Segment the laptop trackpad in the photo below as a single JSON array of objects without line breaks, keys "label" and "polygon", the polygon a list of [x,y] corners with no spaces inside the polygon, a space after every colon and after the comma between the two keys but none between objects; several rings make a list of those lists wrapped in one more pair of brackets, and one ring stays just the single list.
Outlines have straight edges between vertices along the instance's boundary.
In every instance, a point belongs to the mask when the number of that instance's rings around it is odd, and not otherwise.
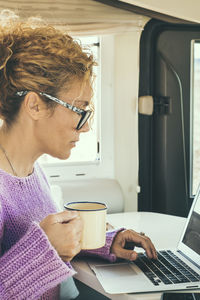
[{"label": "laptop trackpad", "polygon": [[[92,268],[101,284],[106,292],[109,293],[113,294],[133,292],[133,289],[134,285],[138,288],[142,285],[144,285],[144,274],[140,271],[134,270],[134,265],[130,263],[114,263],[116,264],[96,265],[92,267]],[[146,280],[145,284],[147,284]]]},{"label": "laptop trackpad", "polygon": [[97,268],[99,273],[103,274],[104,278],[104,279],[109,278],[112,276],[113,280],[115,277],[119,278],[119,276],[122,277],[127,277],[131,276],[136,275],[138,274],[131,268],[130,264],[117,264],[115,265],[97,266],[95,267]]}]

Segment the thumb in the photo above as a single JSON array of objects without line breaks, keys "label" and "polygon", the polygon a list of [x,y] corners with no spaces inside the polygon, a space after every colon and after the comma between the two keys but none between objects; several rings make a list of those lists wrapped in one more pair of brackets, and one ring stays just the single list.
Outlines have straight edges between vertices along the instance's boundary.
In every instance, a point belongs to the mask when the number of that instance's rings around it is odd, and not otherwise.
[{"label": "thumb", "polygon": [[118,254],[117,256],[124,259],[131,260],[131,261],[136,260],[138,255],[137,254],[135,251],[131,250],[127,250],[122,248],[122,250],[121,248],[119,252],[118,250]]},{"label": "thumb", "polygon": [[61,212],[54,215],[55,219],[55,222],[53,223],[67,223],[74,219],[75,218],[79,216],[78,212],[76,211],[66,211],[68,210]]}]

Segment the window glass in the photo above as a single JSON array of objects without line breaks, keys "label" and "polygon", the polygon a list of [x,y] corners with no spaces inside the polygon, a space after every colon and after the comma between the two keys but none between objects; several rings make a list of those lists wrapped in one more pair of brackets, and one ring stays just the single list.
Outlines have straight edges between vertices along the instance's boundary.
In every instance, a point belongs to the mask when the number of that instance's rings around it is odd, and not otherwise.
[{"label": "window glass", "polygon": [[77,144],[77,147],[73,148],[70,157],[66,160],[61,160],[50,156],[46,154],[42,155],[38,161],[44,165],[49,165],[66,164],[76,162],[89,162],[99,160],[98,145],[99,136],[98,132],[99,126],[98,127],[99,120],[98,116],[99,112],[98,106],[100,102],[96,100],[99,98],[100,73],[99,52],[99,39],[96,35],[91,37],[81,37],[75,38],[85,47],[89,47],[99,65],[94,67],[95,79],[93,86],[94,90],[93,101],[95,109],[95,113],[93,119],[91,129],[88,133],[82,133],[80,136],[80,140]]},{"label": "window glass", "polygon": [[194,40],[196,41],[192,41],[192,62],[191,64],[192,68],[191,72],[192,84],[191,83],[192,90],[191,88],[192,99],[191,120],[192,124],[191,125],[192,130],[191,131],[191,177],[192,181],[191,188],[192,188],[191,192],[193,196],[196,192],[197,188],[200,181],[200,40]]}]

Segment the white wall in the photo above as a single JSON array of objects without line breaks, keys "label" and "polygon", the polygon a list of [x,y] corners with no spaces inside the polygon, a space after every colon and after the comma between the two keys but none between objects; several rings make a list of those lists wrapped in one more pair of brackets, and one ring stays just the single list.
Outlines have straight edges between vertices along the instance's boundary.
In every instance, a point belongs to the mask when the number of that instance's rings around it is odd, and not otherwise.
[{"label": "white wall", "polygon": [[114,92],[115,98],[115,176],[121,186],[124,195],[125,205],[125,211],[137,211],[137,201],[138,179],[138,99],[139,65],[139,43],[141,32],[139,31],[128,33],[115,35],[115,76],[114,80],[115,84]]}]

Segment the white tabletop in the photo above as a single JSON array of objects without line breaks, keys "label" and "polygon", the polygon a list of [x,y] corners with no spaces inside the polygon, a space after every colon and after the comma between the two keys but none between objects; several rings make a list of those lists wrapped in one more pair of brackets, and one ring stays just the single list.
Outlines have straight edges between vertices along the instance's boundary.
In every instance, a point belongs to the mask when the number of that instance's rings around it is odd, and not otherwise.
[{"label": "white tabletop", "polygon": [[[150,237],[157,249],[168,248],[175,248],[177,245],[184,227],[186,220],[185,218],[155,213],[143,212],[128,212],[124,213],[111,214],[107,216],[107,221],[115,228],[124,227],[128,229],[133,229],[139,232],[143,232]],[[109,298],[113,300],[159,300],[161,295],[160,293],[138,294],[106,294],[95,275],[91,270],[87,263],[87,259],[77,259],[72,262],[72,264],[77,273],[74,277],[99,292],[103,294]]]}]

